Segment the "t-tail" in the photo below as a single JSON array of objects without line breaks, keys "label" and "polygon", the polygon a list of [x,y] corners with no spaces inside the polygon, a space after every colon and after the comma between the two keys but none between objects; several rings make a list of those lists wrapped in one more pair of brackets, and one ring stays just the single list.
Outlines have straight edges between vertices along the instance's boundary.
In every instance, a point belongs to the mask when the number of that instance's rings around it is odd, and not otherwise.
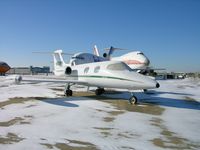
[{"label": "t-tail", "polygon": [[60,75],[62,71],[62,75],[65,68],[66,64],[64,61],[63,56],[62,57],[63,51],[61,50],[56,50],[55,52],[54,50],[53,56],[54,70],[54,74],[56,75]]},{"label": "t-tail", "polygon": [[95,44],[93,49],[94,51],[94,55],[99,56],[100,56],[99,53],[98,49],[96,45]]}]

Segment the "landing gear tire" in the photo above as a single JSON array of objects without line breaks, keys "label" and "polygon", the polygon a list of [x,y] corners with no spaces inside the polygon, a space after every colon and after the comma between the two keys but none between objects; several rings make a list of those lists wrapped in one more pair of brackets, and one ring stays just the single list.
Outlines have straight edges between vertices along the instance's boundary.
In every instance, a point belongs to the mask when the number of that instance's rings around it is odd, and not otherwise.
[{"label": "landing gear tire", "polygon": [[96,89],[95,92],[96,95],[100,95],[104,93],[106,91],[104,89],[100,88],[98,89]]},{"label": "landing gear tire", "polygon": [[143,92],[146,93],[147,91],[147,89],[143,89]]},{"label": "landing gear tire", "polygon": [[134,96],[133,96],[129,99],[129,103],[132,104],[136,105],[137,103],[137,98]]},{"label": "landing gear tire", "polygon": [[73,91],[71,90],[66,90],[65,93],[66,97],[67,95],[68,97],[73,95]]}]

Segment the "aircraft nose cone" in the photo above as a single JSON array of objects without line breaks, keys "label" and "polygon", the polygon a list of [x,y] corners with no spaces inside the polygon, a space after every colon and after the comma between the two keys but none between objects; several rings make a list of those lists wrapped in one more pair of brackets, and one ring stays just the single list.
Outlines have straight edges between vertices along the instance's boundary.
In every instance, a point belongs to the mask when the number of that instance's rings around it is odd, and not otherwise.
[{"label": "aircraft nose cone", "polygon": [[160,84],[158,83],[156,83],[156,88],[159,88],[160,86]]}]

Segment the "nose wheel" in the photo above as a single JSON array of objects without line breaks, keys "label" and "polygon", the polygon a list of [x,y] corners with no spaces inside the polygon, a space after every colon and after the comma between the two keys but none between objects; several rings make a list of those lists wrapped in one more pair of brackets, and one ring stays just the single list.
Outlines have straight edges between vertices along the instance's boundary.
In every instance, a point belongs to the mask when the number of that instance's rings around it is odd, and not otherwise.
[{"label": "nose wheel", "polygon": [[132,106],[132,104],[136,105],[137,103],[137,97],[133,95],[132,95],[130,99],[129,98],[129,102]]},{"label": "nose wheel", "polygon": [[70,89],[70,85],[67,85],[65,89],[65,93],[64,91],[65,96],[67,96],[68,97],[73,95],[73,91],[71,90]]},{"label": "nose wheel", "polygon": [[68,97],[73,95],[73,91],[71,90],[66,90],[65,93],[66,97],[67,95]]}]

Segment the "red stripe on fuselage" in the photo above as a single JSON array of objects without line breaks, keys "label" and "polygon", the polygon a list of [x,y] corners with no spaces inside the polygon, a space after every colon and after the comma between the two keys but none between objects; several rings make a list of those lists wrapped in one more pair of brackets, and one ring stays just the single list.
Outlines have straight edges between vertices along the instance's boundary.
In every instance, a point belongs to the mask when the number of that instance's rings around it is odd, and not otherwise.
[{"label": "red stripe on fuselage", "polygon": [[132,64],[146,64],[137,60],[123,60],[123,62],[129,65]]}]

